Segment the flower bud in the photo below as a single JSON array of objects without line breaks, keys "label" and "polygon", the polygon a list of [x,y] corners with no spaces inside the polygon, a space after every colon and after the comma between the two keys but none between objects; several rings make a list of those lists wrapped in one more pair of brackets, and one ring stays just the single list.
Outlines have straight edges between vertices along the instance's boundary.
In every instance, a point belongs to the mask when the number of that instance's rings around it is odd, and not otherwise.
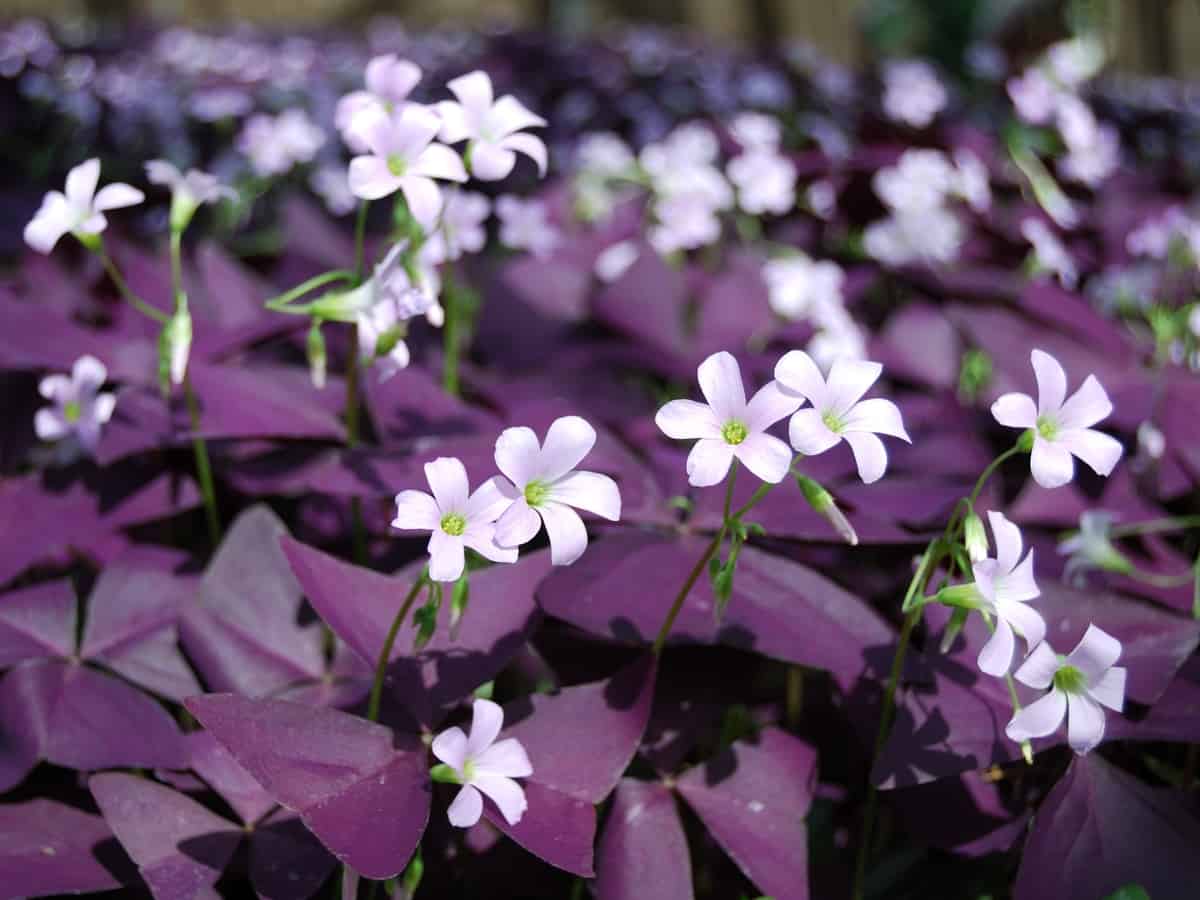
[{"label": "flower bud", "polygon": [[321,328],[322,321],[318,318],[314,318],[308,333],[306,342],[311,381],[316,389],[322,389],[326,384],[327,361],[326,347]]},{"label": "flower bud", "polygon": [[964,542],[969,558],[973,563],[988,558],[989,550],[987,538],[983,523],[979,516],[972,511],[967,516],[964,523]]},{"label": "flower bud", "polygon": [[164,325],[159,337],[159,378],[164,394],[169,393],[170,386],[182,384],[186,375],[193,333],[192,322],[188,308],[186,295],[181,294],[177,303],[176,310]]},{"label": "flower bud", "polygon": [[858,537],[852,525],[838,507],[832,496],[824,487],[814,480],[804,475],[796,475],[797,482],[805,498],[813,509],[828,520],[839,535],[849,544],[855,547],[858,543]]}]

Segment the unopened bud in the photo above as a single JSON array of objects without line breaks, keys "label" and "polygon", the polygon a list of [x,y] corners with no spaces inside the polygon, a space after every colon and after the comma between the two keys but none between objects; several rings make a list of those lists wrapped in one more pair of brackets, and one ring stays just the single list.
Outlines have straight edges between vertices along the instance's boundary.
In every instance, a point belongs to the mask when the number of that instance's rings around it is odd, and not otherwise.
[{"label": "unopened bud", "polygon": [[180,294],[175,311],[164,325],[159,337],[159,373],[160,383],[164,394],[169,393],[170,386],[182,384],[186,376],[193,333],[192,322],[188,308],[186,295]]},{"label": "unopened bud", "polygon": [[796,480],[807,501],[814,510],[828,520],[838,534],[849,544],[854,546],[859,543],[858,537],[852,525],[838,507],[832,496],[824,487],[814,480],[804,475],[797,475]]},{"label": "unopened bud", "polygon": [[973,562],[978,562],[988,557],[989,551],[987,538],[983,523],[979,516],[972,511],[967,516],[964,523],[964,541],[969,559]]},{"label": "unopened bud", "polygon": [[311,379],[315,388],[321,389],[325,386],[327,369],[327,358],[325,342],[323,336],[320,319],[313,319],[312,323],[307,336],[307,354]]},{"label": "unopened bud", "polygon": [[969,611],[961,608],[955,609],[947,623],[940,642],[939,651],[943,654],[948,653],[955,640],[961,631],[966,621]]}]

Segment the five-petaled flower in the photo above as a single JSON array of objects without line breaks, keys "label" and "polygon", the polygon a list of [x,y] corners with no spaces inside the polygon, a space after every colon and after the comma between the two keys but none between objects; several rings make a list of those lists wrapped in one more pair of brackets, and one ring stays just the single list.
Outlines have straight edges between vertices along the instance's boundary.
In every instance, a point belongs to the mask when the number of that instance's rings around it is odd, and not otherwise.
[{"label": "five-petaled flower", "polygon": [[1088,375],[1080,388],[1067,399],[1067,375],[1056,359],[1039,349],[1033,349],[1031,358],[1038,386],[1038,401],[1023,393],[1008,393],[998,398],[992,406],[993,416],[1001,425],[1032,430],[1031,472],[1038,484],[1046,488],[1054,488],[1070,483],[1074,474],[1073,457],[1077,457],[1100,475],[1109,475],[1122,455],[1122,445],[1115,438],[1090,428],[1112,412],[1112,403],[1094,375]]},{"label": "five-petaled flower", "polygon": [[75,361],[70,375],[54,374],[44,377],[39,384],[39,393],[55,405],[40,409],[35,413],[34,426],[38,438],[44,441],[57,441],[73,435],[80,448],[89,453],[94,452],[103,426],[111,419],[116,403],[116,394],[99,392],[107,378],[106,366],[93,356],[85,355]]},{"label": "five-petaled flower", "polygon": [[1103,706],[1120,713],[1123,709],[1127,669],[1115,665],[1122,651],[1121,643],[1092,623],[1073,651],[1065,658],[1056,654],[1045,641],[1040,643],[1015,673],[1016,679],[1029,686],[1041,690],[1050,689],[1046,695],[1016,713],[1006,728],[1006,735],[1015,742],[1050,735],[1058,729],[1064,717],[1068,717],[1068,742],[1077,754],[1087,753],[1103,740],[1105,729]]},{"label": "five-petaled flower", "polygon": [[818,455],[833,447],[844,439],[851,447],[861,479],[867,484],[878,480],[886,470],[887,454],[879,434],[896,437],[912,443],[904,427],[899,409],[891,401],[881,398],[861,399],[882,373],[882,366],[876,362],[843,358],[835,360],[826,379],[810,356],[801,350],[787,352],[776,365],[775,377],[784,390],[809,401],[811,408],[798,409],[789,422],[789,435],[793,448],[805,455]]},{"label": "five-petaled flower", "polygon": [[576,467],[591,450],[596,440],[596,432],[588,422],[578,416],[566,416],[555,420],[548,429],[544,442],[540,444],[534,431],[527,427],[507,428],[500,434],[495,446],[495,462],[505,477],[495,479],[500,491],[511,502],[496,523],[496,543],[502,547],[514,548],[530,541],[544,523],[550,543],[552,564],[569,565],[581,556],[588,543],[584,523],[575,509],[582,509],[614,522],[620,519],[621,501],[618,485],[609,476],[589,471],[576,471]]},{"label": "five-petaled flower", "polygon": [[104,231],[107,225],[105,211],[137,205],[144,200],[143,192],[129,185],[121,183],[109,184],[97,191],[100,169],[100,159],[92,158],[75,167],[68,173],[65,184],[65,192],[51,191],[46,194],[40,207],[24,230],[24,240],[32,249],[47,255],[65,234],[72,233],[85,242]]},{"label": "five-petaled flower", "polygon": [[396,496],[396,516],[391,525],[398,529],[431,531],[428,550],[430,556],[429,575],[434,581],[447,582],[457,581],[464,571],[466,547],[493,561],[511,563],[517,560],[518,550],[501,548],[494,543],[495,522],[510,504],[497,487],[497,478],[489,479],[471,493],[466,469],[458,458],[440,457],[424,466],[432,495],[416,490],[404,490]]},{"label": "five-petaled flower", "polygon": [[445,143],[469,142],[466,154],[473,176],[488,181],[501,180],[510,174],[516,163],[516,153],[523,153],[536,163],[540,174],[544,175],[547,167],[547,149],[541,138],[524,132],[528,127],[546,127],[546,121],[523,106],[515,97],[508,95],[495,99],[490,78],[485,72],[475,71],[449,81],[447,85],[458,101],[441,101],[436,107],[442,121],[440,136]]},{"label": "five-petaled flower", "polygon": [[793,455],[786,442],[767,433],[767,429],[796,410],[803,400],[787,393],[774,381],[765,385],[747,403],[739,364],[730,353],[722,351],[708,357],[698,368],[698,381],[706,403],[683,399],[671,401],[658,410],[655,421],[664,434],[673,439],[696,440],[686,462],[689,483],[697,488],[716,485],[725,478],[735,457],[764,482],[778,483],[787,475]]},{"label": "five-petaled flower", "polygon": [[525,750],[516,738],[496,740],[503,724],[504,710],[491,700],[475,699],[473,706],[473,716],[469,736],[456,726],[443,731],[434,738],[431,748],[433,754],[443,765],[434,768],[434,779],[463,785],[448,809],[449,822],[456,827],[469,828],[479,822],[483,809],[483,794],[490,798],[510,825],[517,825],[528,807],[523,788],[513,779],[532,776],[533,770]]},{"label": "five-petaled flower", "polygon": [[995,629],[979,653],[978,664],[983,672],[996,677],[1005,675],[1011,666],[1015,648],[1014,630],[1025,640],[1028,652],[1043,640],[1046,629],[1043,617],[1027,603],[1040,595],[1033,573],[1033,550],[1021,557],[1023,543],[1020,530],[1000,512],[990,511],[988,517],[996,549],[996,556],[972,562],[975,588],[985,611],[996,616]]},{"label": "five-petaled flower", "polygon": [[372,58],[365,67],[365,90],[354,91],[344,96],[338,101],[335,111],[335,125],[348,147],[357,152],[365,152],[368,148],[356,130],[364,114],[379,113],[390,114],[406,102],[409,96],[422,77],[422,71],[415,63],[399,58],[393,53]]}]

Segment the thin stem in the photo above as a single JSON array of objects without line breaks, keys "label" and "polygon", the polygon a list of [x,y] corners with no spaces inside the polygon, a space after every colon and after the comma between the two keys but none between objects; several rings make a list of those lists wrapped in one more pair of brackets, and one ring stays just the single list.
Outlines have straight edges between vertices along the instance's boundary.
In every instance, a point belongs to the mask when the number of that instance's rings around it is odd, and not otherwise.
[{"label": "thin stem", "polygon": [[184,294],[182,275],[182,232],[176,229],[172,229],[170,235],[170,258],[173,302],[176,309],[180,306],[180,299]]},{"label": "thin stem", "polygon": [[414,582],[398,611],[385,638],[384,644],[377,662],[368,705],[367,719],[372,722],[378,721],[383,686],[390,655],[400,628],[427,579],[427,569],[424,569]]},{"label": "thin stem", "polygon": [[359,205],[355,227],[354,281],[356,285],[362,282],[364,276],[365,262],[365,233],[368,213],[370,204],[370,200],[362,200]]},{"label": "thin stem", "polygon": [[350,350],[347,363],[345,407],[346,443],[347,447],[352,448],[357,444],[359,436],[358,393],[359,368],[358,359],[358,332],[357,325],[350,325]]},{"label": "thin stem", "polygon": [[793,730],[798,726],[802,710],[804,669],[798,665],[792,665],[787,668],[785,694],[785,720],[788,727]]},{"label": "thin stem", "polygon": [[448,267],[445,273],[443,296],[445,318],[443,332],[443,388],[452,395],[458,395],[460,391],[458,375],[459,351],[458,321],[460,313],[460,306],[457,295],[457,285]]},{"label": "thin stem", "polygon": [[165,324],[169,319],[168,315],[147,303],[131,290],[102,243],[95,252],[96,252],[110,278],[116,286],[122,297],[132,305],[140,312],[161,324]]},{"label": "thin stem", "polygon": [[1016,445],[997,456],[985,469],[981,474],[968,498],[969,503],[972,508],[987,481],[1003,462],[1022,451],[1019,445]]},{"label": "thin stem", "polygon": [[1200,515],[1182,516],[1161,518],[1138,523],[1131,523],[1120,525],[1115,525],[1110,528],[1110,535],[1115,538],[1149,534],[1153,534],[1187,529],[1200,526]]},{"label": "thin stem", "polygon": [[355,277],[353,272],[346,270],[332,270],[313,277],[298,285],[284,293],[265,301],[265,307],[273,311],[300,314],[308,314],[307,306],[303,308],[289,308],[292,302],[302,296],[324,285],[339,281],[353,281]]},{"label": "thin stem", "polygon": [[1166,589],[1180,587],[1192,583],[1195,574],[1192,570],[1176,575],[1169,575],[1150,572],[1131,567],[1125,574],[1130,577],[1154,587]]},{"label": "thin stem", "polygon": [[188,374],[183,381],[184,393],[189,415],[196,469],[204,502],[209,533],[213,546],[219,545],[221,534],[212,473],[206,443],[200,433],[200,413],[198,404]]}]

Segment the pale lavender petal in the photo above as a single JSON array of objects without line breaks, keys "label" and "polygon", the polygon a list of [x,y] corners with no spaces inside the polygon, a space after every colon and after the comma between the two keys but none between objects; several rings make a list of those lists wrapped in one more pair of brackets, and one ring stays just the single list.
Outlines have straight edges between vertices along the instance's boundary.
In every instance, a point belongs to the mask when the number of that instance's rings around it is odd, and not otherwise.
[{"label": "pale lavender petal", "polygon": [[495,461],[498,468],[518,489],[522,489],[531,481],[540,476],[539,460],[541,455],[541,450],[538,439],[534,431],[527,427],[521,426],[507,428],[500,433],[495,445]]},{"label": "pale lavender petal", "polygon": [[852,449],[860,478],[867,484],[877,481],[885,473],[887,462],[887,452],[882,442],[876,435],[865,432],[848,432],[842,435]]},{"label": "pale lavender petal", "polygon": [[1068,429],[1060,431],[1055,440],[1056,444],[1080,459],[1099,475],[1108,476],[1119,461],[1123,452],[1123,445],[1114,438],[1102,432],[1090,429]]},{"label": "pale lavender petal", "polygon": [[982,672],[995,677],[1001,677],[1009,671],[1015,647],[1015,640],[1012,628],[1003,618],[998,618],[995,624],[995,629],[978,654],[977,664]]},{"label": "pale lavender petal", "polygon": [[793,392],[784,390],[777,381],[771,381],[756,392],[747,405],[744,424],[751,433],[764,431],[772,425],[795,412],[803,404],[803,399]]},{"label": "pale lavender petal", "polygon": [[431,232],[435,226],[443,204],[442,192],[437,183],[429,178],[416,175],[407,175],[399,180],[399,186],[403,193],[411,214],[417,223],[427,232]]},{"label": "pale lavender petal", "polygon": [[386,160],[377,156],[359,156],[350,161],[348,179],[351,191],[356,197],[372,200],[380,199],[393,193],[400,187],[400,179],[389,170]]},{"label": "pale lavender petal", "polygon": [[510,825],[515,825],[519,823],[527,808],[527,802],[524,791],[516,781],[506,777],[494,775],[479,775],[472,783],[492,800]]},{"label": "pale lavender petal", "polygon": [[65,186],[65,196],[74,211],[80,212],[91,207],[95,194],[100,174],[100,162],[98,158],[92,158],[73,168],[67,175]]},{"label": "pale lavender petal", "polygon": [[530,158],[538,167],[539,175],[544,177],[548,166],[548,157],[546,145],[541,139],[534,135],[522,133],[507,135],[500,143],[500,148],[521,153]]},{"label": "pale lavender petal", "polygon": [[1067,662],[1081,671],[1087,679],[1089,685],[1099,679],[1103,673],[1113,666],[1119,658],[1122,650],[1121,642],[1094,624],[1089,624],[1088,628],[1077,646],[1067,657]]},{"label": "pale lavender petal", "polygon": [[515,738],[508,738],[493,744],[474,758],[475,768],[480,775],[496,775],[512,778],[529,776],[534,773],[524,746]]},{"label": "pale lavender petal", "polygon": [[1048,441],[1038,435],[1035,439],[1031,455],[1031,471],[1036,482],[1043,487],[1050,489],[1060,487],[1070,482],[1074,473],[1074,464],[1070,452],[1058,443]]},{"label": "pale lavender petal", "polygon": [[835,446],[842,438],[825,424],[819,411],[813,408],[800,409],[789,421],[789,439],[793,448],[798,452],[807,456],[816,456]]},{"label": "pale lavender petal", "polygon": [[1026,642],[1027,653],[1043,642],[1046,630],[1046,624],[1040,613],[1034,608],[1024,603],[1016,602],[1002,604],[998,610],[998,614],[1008,621]]},{"label": "pale lavender petal", "polygon": [[365,84],[370,91],[395,103],[406,99],[422,77],[422,71],[419,66],[407,60],[399,59],[393,54],[373,58],[367,65],[365,71]]},{"label": "pale lavender petal", "polygon": [[505,495],[501,488],[502,481],[501,476],[493,476],[478,487],[469,497],[465,509],[468,522],[472,524],[481,523],[494,523],[511,503],[511,498]]},{"label": "pale lavender petal", "polygon": [[735,358],[729,352],[721,351],[711,355],[702,362],[698,368],[698,379],[701,390],[718,421],[723,424],[731,420],[741,420],[746,414],[746,400],[739,366]]},{"label": "pale lavender petal", "polygon": [[655,421],[660,430],[668,437],[676,439],[696,439],[703,438],[720,439],[721,427],[709,405],[690,400],[682,399],[668,402],[657,411]]},{"label": "pale lavender petal", "polygon": [[1013,392],[1002,395],[992,404],[991,411],[997,422],[1003,426],[1023,429],[1035,427],[1037,422],[1037,409],[1032,397],[1026,394]]},{"label": "pale lavender petal", "polygon": [[98,390],[105,382],[108,376],[107,369],[101,361],[90,355],[84,355],[75,361],[72,368],[72,380],[82,393],[91,394]]},{"label": "pale lavender petal", "polygon": [[62,403],[68,400],[73,384],[69,376],[61,374],[50,374],[41,379],[38,386],[39,394],[46,399]]},{"label": "pale lavender petal", "polygon": [[482,816],[483,802],[482,796],[476,788],[470,785],[464,785],[448,808],[447,812],[450,823],[454,826],[462,828],[470,828],[477,824]]},{"label": "pale lavender petal", "polygon": [[1061,724],[1067,710],[1067,698],[1061,691],[1054,690],[1038,700],[1016,712],[1006,727],[1006,735],[1013,741],[1021,742],[1033,738],[1046,736],[1054,733]]},{"label": "pale lavender petal", "polygon": [[479,120],[492,108],[494,94],[490,78],[484,71],[477,70],[451,80],[447,84],[448,89],[453,93],[468,115],[470,119]]},{"label": "pale lavender petal", "polygon": [[405,490],[396,495],[396,513],[391,525],[399,529],[432,531],[440,527],[441,512],[437,503],[431,495],[417,490]]},{"label": "pale lavender petal", "polygon": [[619,490],[615,481],[607,475],[586,471],[573,471],[553,483],[550,496],[551,500],[593,513],[611,521],[618,521],[620,517],[621,501]]},{"label": "pale lavender petal", "polygon": [[539,471],[535,477],[552,482],[572,471],[590,452],[596,441],[596,430],[585,420],[577,416],[565,416],[557,419],[550,425],[543,442],[540,456]]},{"label": "pale lavender petal", "polygon": [[743,465],[764,482],[775,484],[785,479],[792,462],[793,454],[787,443],[771,435],[759,432],[749,434],[742,443],[733,448],[734,454]]},{"label": "pale lavender petal", "polygon": [[64,195],[55,190],[46,195],[39,209],[24,230],[23,236],[26,243],[35,251],[45,254],[49,254],[59,240],[75,226],[75,218]]},{"label": "pale lavender petal", "polygon": [[1081,694],[1071,694],[1067,696],[1068,708],[1068,743],[1077,754],[1086,754],[1096,747],[1103,740],[1105,729],[1105,714],[1099,704],[1089,696]]},{"label": "pale lavender petal", "polygon": [[495,543],[495,526],[491,524],[478,524],[473,526],[469,526],[462,536],[465,545],[490,561],[504,563],[513,563],[517,561],[518,551],[517,547],[504,548]]},{"label": "pale lavender petal", "polygon": [[410,165],[408,174],[459,182],[464,182],[469,178],[459,154],[445,145],[432,143]]},{"label": "pale lavender petal", "polygon": [[503,725],[504,715],[502,707],[492,701],[485,699],[475,699],[472,708],[472,721],[466,749],[468,757],[475,759],[494,743]]},{"label": "pale lavender petal", "polygon": [[1044,690],[1052,684],[1053,678],[1059,668],[1059,662],[1057,656],[1049,644],[1044,641],[1036,645],[1022,664],[1014,673],[1015,679],[1035,689]]},{"label": "pale lavender petal", "polygon": [[996,561],[990,558],[986,558],[972,563],[972,571],[975,581],[977,591],[988,603],[990,608],[994,608],[996,596],[996,588],[997,576],[999,567]]},{"label": "pale lavender petal", "polygon": [[95,422],[99,424],[105,424],[110,420],[115,409],[117,398],[114,393],[103,393],[98,395],[94,398],[92,408]]},{"label": "pale lavender petal", "polygon": [[516,162],[516,153],[496,143],[476,141],[470,145],[471,174],[483,181],[498,181],[504,179],[512,172]]},{"label": "pale lavender petal", "polygon": [[701,439],[694,445],[687,458],[686,469],[689,483],[695,487],[708,487],[724,481],[734,457],[734,448],[721,439]]},{"label": "pale lavender petal", "polygon": [[472,128],[465,109],[461,104],[453,101],[441,101],[434,106],[442,124],[438,135],[441,140],[447,143],[456,143],[468,139],[472,133]]},{"label": "pale lavender petal", "polygon": [[815,407],[823,409],[828,406],[828,391],[825,380],[816,364],[805,351],[793,350],[785,354],[778,362],[774,371],[775,378],[785,389],[797,393],[806,398]]},{"label": "pale lavender petal", "polygon": [[911,443],[911,440],[904,427],[900,411],[894,402],[881,398],[872,398],[858,403],[842,419],[844,432],[858,431],[869,432],[896,437]]},{"label": "pale lavender petal", "polygon": [[442,514],[453,512],[465,514],[469,495],[469,486],[467,473],[463,464],[459,459],[451,457],[440,457],[425,464],[424,470],[433,495]]},{"label": "pale lavender petal", "polygon": [[460,727],[455,726],[447,729],[436,736],[432,741],[431,750],[434,756],[440,761],[458,772],[462,771],[467,758],[467,737]]},{"label": "pale lavender petal", "polygon": [[142,191],[129,185],[121,183],[114,183],[106,186],[97,193],[93,202],[93,208],[98,211],[104,211],[128,207],[140,204],[146,199]]},{"label": "pale lavender petal", "polygon": [[1104,389],[1094,375],[1088,375],[1081,386],[1063,405],[1056,419],[1060,427],[1070,429],[1091,427],[1111,414],[1113,407]]},{"label": "pale lavender petal", "polygon": [[515,132],[534,127],[546,127],[546,120],[529,110],[512,95],[505,95],[497,100],[490,111],[490,118],[496,134],[511,135]]},{"label": "pale lavender petal", "polygon": [[1125,667],[1113,666],[1093,684],[1088,687],[1088,693],[1099,703],[1117,712],[1123,711],[1127,671]]},{"label": "pale lavender petal", "polygon": [[1031,351],[1031,359],[1038,387],[1037,413],[1040,415],[1057,413],[1063,405],[1066,396],[1067,382],[1065,371],[1055,358],[1038,348]]},{"label": "pale lavender petal", "polygon": [[1023,545],[1020,529],[999,511],[989,511],[987,515],[996,548],[996,559],[1000,574],[1005,575],[1015,569],[1020,559]]},{"label": "pale lavender petal", "polygon": [[840,417],[848,413],[880,376],[882,369],[880,363],[843,357],[834,361],[831,367],[827,384],[828,394],[824,405]]},{"label": "pale lavender petal", "polygon": [[427,548],[430,556],[429,576],[432,580],[445,583],[457,581],[461,576],[465,567],[465,551],[463,537],[451,535],[438,527],[431,532]]},{"label": "pale lavender petal", "polygon": [[1032,549],[1023,560],[1010,572],[1003,575],[998,584],[996,599],[1001,601],[1022,602],[1034,599],[1040,595],[1040,591],[1036,584],[1034,577],[1034,553]]},{"label": "pale lavender petal", "polygon": [[525,499],[521,497],[513,502],[496,522],[495,541],[501,548],[514,548],[524,544],[533,539],[541,528],[542,521],[538,513],[529,507]]},{"label": "pale lavender petal", "polygon": [[550,542],[552,565],[568,565],[576,561],[587,548],[587,533],[582,519],[573,509],[564,504],[551,501],[538,508]]}]

